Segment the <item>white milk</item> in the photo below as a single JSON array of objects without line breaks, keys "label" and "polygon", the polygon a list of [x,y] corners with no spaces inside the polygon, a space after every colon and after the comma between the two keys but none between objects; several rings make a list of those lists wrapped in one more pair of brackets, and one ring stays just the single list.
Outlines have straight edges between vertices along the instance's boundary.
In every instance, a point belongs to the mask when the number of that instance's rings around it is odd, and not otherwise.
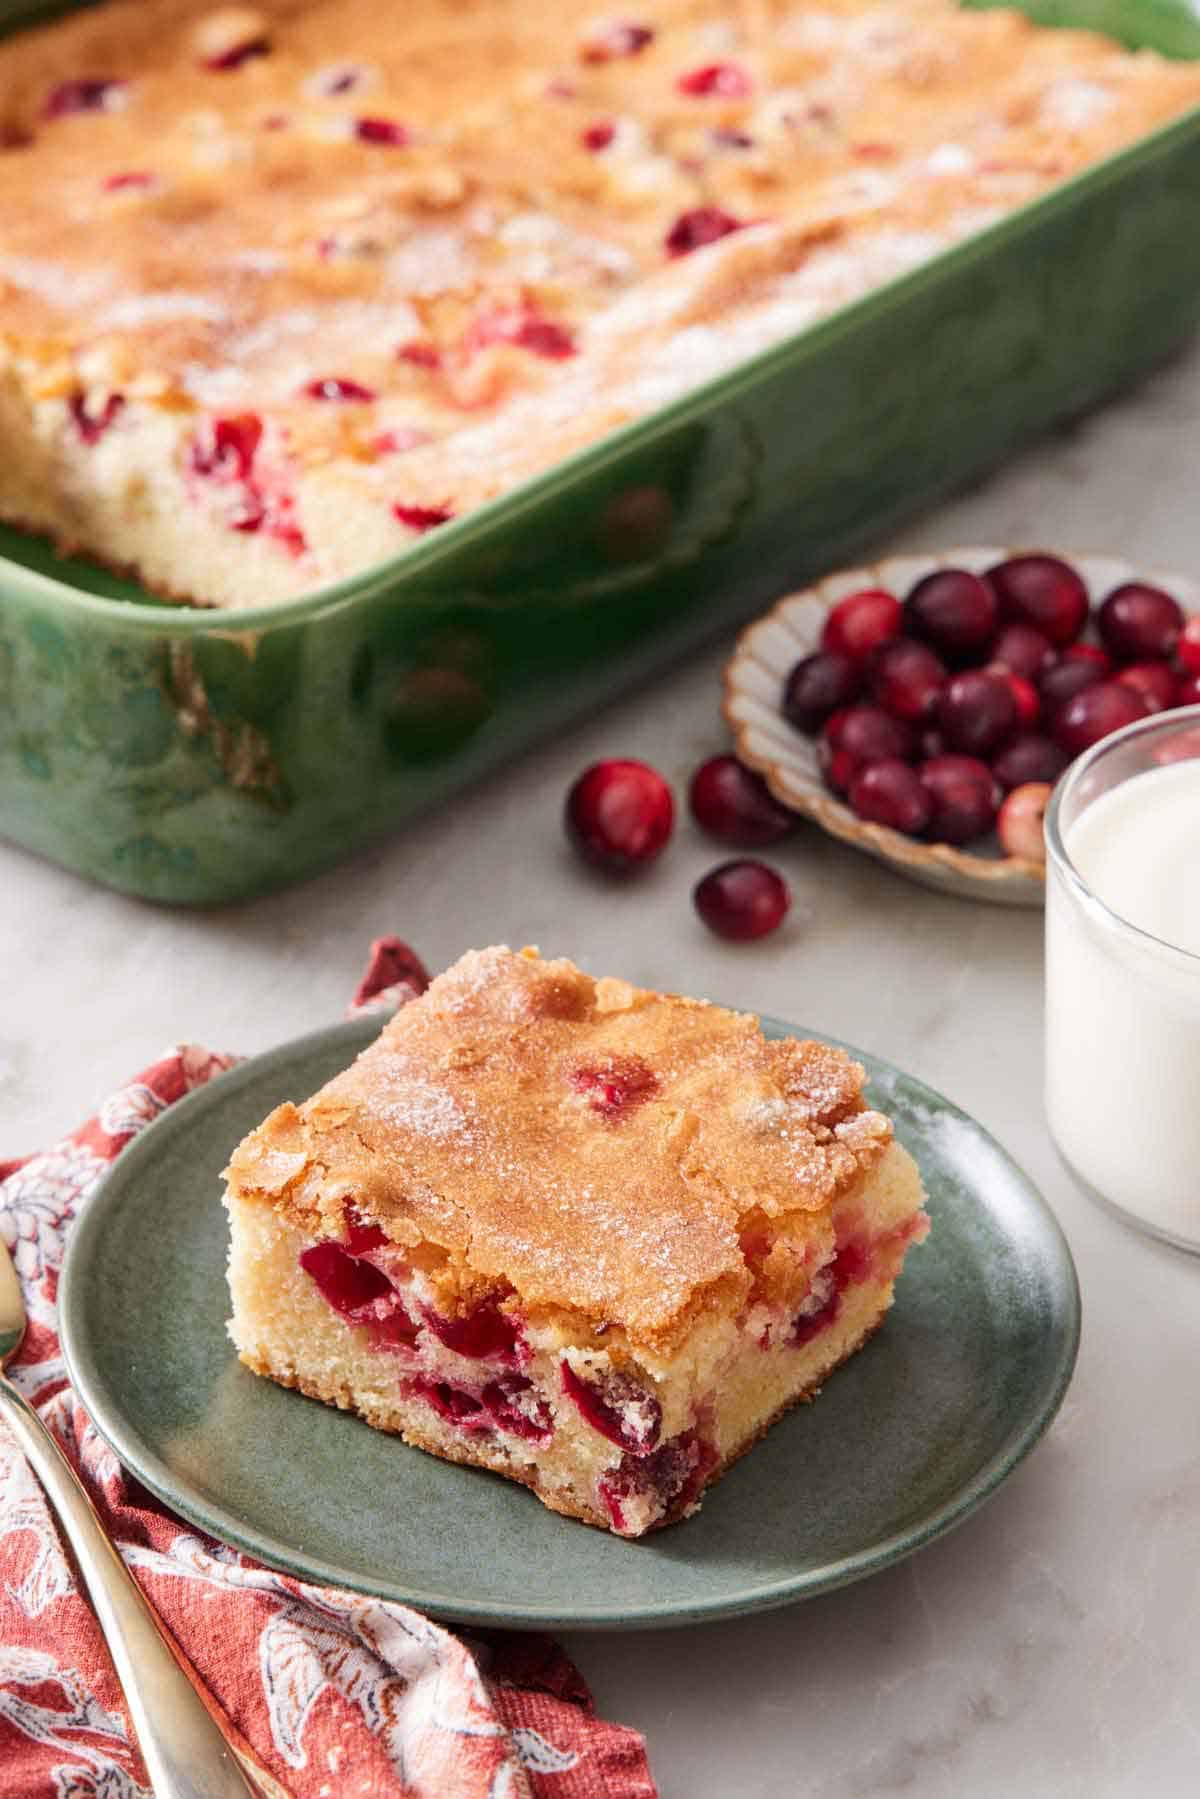
[{"label": "white milk", "polygon": [[1064,837],[1066,853],[1093,894],[1136,931],[1123,930],[1093,904],[1079,901],[1051,865],[1047,888],[1047,1111],[1051,1131],[1068,1162],[1099,1194],[1142,1219],[1150,1228],[1200,1248],[1200,760],[1185,760],[1136,775],[1094,800],[1070,825]]}]

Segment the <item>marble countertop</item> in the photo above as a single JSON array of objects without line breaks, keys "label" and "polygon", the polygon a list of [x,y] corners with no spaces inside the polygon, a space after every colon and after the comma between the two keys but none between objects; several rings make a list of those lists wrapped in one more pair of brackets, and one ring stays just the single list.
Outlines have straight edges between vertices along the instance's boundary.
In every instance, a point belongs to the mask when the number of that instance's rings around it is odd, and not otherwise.
[{"label": "marble countertop", "polygon": [[[774,854],[794,886],[794,912],[782,932],[758,946],[725,946],[705,933],[689,907],[690,886],[721,854],[687,823],[648,877],[615,894],[574,861],[560,833],[561,800],[574,773],[601,754],[645,756],[682,786],[694,764],[726,743],[716,704],[724,644],[578,728],[381,849],[287,894],[211,914],[176,913],[120,898],[0,844],[0,1154],[30,1151],[76,1123],[105,1093],[180,1037],[249,1053],[341,1015],[372,935],[398,931],[436,968],[473,943],[532,942],[593,967],[771,1012],[859,1043],[910,1069],[979,1118],[1028,1169],[1060,1216],[1078,1263],[1084,1306],[1083,1342],[1074,1385],[1049,1436],[977,1516],[903,1566],[790,1610],[691,1631],[568,1638],[604,1712],[645,1730],[663,1799],[774,1799],[795,1793],[838,1799],[909,1793],[928,1799],[1195,1794],[1200,1774],[1200,1263],[1132,1233],[1077,1192],[1052,1153],[1041,1110],[1041,917],[930,894],[806,827]],[[1195,573],[1200,562],[1195,446],[1200,416],[1200,346],[1126,400],[1054,439],[904,534],[897,549],[996,541],[1078,547]]]}]

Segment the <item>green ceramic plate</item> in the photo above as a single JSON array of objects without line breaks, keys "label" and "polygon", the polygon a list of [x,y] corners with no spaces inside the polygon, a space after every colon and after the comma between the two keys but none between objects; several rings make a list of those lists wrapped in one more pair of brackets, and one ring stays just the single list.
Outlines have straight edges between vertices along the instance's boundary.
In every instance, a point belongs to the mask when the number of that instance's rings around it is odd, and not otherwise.
[{"label": "green ceramic plate", "polygon": [[[638,1544],[622,1541],[551,1514],[523,1489],[483,1472],[445,1464],[346,1415],[255,1377],[237,1364],[226,1336],[225,1229],[218,1178],[232,1145],[279,1101],[308,1095],[368,1042],[379,1022],[358,1019],[256,1057],[173,1107],[126,1150],[75,1226],[60,1293],[62,1340],[75,1389],[123,1463],[177,1511],[212,1534],[305,1578],[382,1595],[450,1619],[515,1626],[628,1627],[686,1623],[772,1607],[848,1582],[904,1557],[970,1515],[1036,1442],[1056,1412],[1072,1372],[1079,1332],[1079,1294],[1071,1256],[1053,1216],[1025,1176],[979,1126],[923,1084],[864,1054],[873,1092],[924,1169],[934,1230],[906,1267],[885,1329],[829,1382],[820,1400],[791,1414],[710,1493],[699,1516]],[[795,1033],[768,1021],[770,1035]]]}]

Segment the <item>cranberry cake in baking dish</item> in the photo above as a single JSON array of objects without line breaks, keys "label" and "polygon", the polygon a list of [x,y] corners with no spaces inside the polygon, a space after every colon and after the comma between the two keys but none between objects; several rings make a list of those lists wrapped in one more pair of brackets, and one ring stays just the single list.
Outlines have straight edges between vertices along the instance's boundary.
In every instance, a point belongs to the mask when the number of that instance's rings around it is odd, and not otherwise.
[{"label": "cranberry cake in baking dish", "polygon": [[696,1510],[703,1488],[864,1342],[885,1316],[907,1248],[927,1232],[920,1175],[884,1116],[863,1106],[863,1071],[840,1051],[813,1041],[766,1041],[754,1017],[584,974],[570,963],[497,948],[469,953],[398,1013],[357,1061],[302,1104],[282,1104],[235,1151],[227,1171],[233,1340],[245,1365],[455,1462],[475,1464],[529,1485],[548,1507],[633,1538]]},{"label": "cranberry cake in baking dish", "polygon": [[136,574],[161,594],[226,606],[256,605],[352,574],[950,245],[1200,100],[1200,68],[1124,51],[1094,35],[1036,28],[1015,11],[962,12],[948,0],[630,0],[609,14],[593,0],[437,0],[383,9],[373,0],[271,0],[215,8],[209,0],[108,0],[0,45],[0,517]]}]

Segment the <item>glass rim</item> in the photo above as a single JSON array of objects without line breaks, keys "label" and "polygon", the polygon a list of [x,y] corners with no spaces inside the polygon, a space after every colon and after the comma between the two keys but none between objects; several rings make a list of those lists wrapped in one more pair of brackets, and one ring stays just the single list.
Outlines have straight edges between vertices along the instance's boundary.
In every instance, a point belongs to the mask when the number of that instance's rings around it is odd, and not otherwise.
[{"label": "glass rim", "polygon": [[1089,885],[1066,849],[1060,823],[1061,808],[1082,779],[1104,756],[1143,735],[1200,727],[1200,703],[1148,715],[1099,740],[1066,770],[1054,788],[1045,814],[1044,827],[1048,861],[1065,880],[1074,897],[1098,914],[1107,931],[1126,937],[1139,947],[1152,946],[1156,952],[1164,951],[1200,972],[1200,953],[1188,950],[1136,925],[1108,905]]}]

